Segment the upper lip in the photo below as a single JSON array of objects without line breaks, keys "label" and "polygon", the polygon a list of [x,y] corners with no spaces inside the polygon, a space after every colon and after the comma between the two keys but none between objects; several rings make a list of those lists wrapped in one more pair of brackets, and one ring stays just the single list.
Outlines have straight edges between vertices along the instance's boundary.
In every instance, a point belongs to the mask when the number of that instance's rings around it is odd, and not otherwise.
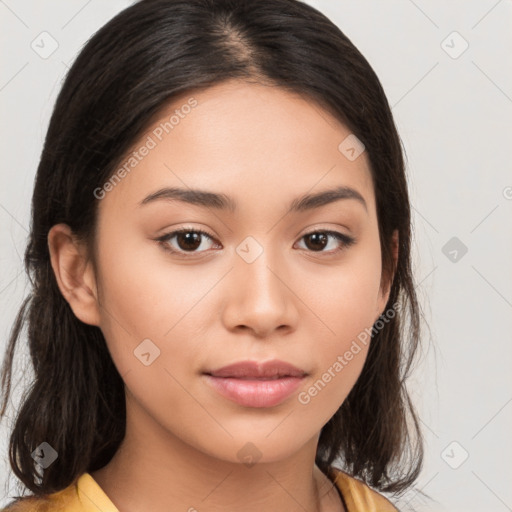
[{"label": "upper lip", "polygon": [[273,360],[264,362],[252,361],[243,361],[231,364],[218,369],[205,372],[207,374],[216,377],[249,378],[269,378],[292,377],[302,377],[306,375],[306,372],[286,362],[278,360]]}]

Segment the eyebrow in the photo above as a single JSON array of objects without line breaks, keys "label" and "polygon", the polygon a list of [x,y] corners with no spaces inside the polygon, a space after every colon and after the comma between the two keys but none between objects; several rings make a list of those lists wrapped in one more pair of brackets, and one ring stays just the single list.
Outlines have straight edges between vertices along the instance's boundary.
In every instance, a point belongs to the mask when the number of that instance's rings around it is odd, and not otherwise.
[{"label": "eyebrow", "polygon": [[[222,193],[217,193],[196,189],[187,189],[172,187],[167,187],[157,190],[146,197],[138,204],[141,206],[152,203],[159,200],[171,201],[175,200],[203,207],[229,211],[232,213],[237,213],[237,204],[234,199]],[[340,200],[352,199],[358,201],[368,211],[366,202],[362,195],[356,190],[347,186],[341,186],[313,194],[307,194],[296,198],[291,202],[287,213],[298,213],[318,208]]]}]

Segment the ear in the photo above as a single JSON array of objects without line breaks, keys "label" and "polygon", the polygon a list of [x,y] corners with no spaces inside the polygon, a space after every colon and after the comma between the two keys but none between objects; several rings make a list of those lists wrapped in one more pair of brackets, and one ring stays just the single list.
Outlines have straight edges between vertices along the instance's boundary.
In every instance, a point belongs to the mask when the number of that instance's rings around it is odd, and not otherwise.
[{"label": "ear", "polygon": [[383,271],[381,278],[381,283],[379,293],[379,297],[377,307],[377,316],[375,319],[375,321],[384,313],[386,305],[388,301],[394,277],[398,261],[399,241],[398,232],[399,231],[395,229],[392,236],[392,244],[393,266],[393,270],[390,275],[386,275]]},{"label": "ear", "polygon": [[85,247],[77,240],[68,224],[57,224],[52,227],[48,234],[48,243],[52,267],[61,293],[70,306],[77,318],[86,324],[98,326],[100,322],[99,305],[93,268],[91,263],[87,261]]}]

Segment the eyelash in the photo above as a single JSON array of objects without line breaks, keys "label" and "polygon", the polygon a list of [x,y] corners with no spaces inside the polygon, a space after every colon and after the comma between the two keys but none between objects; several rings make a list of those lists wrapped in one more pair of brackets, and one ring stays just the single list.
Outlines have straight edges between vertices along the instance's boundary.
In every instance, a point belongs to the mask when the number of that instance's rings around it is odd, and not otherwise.
[{"label": "eyelash", "polygon": [[[183,228],[178,230],[172,231],[159,237],[155,240],[159,242],[163,249],[168,252],[181,256],[188,257],[193,254],[200,254],[193,251],[190,252],[178,250],[171,248],[169,244],[169,240],[180,234],[187,233],[194,233],[203,235],[213,240],[215,240],[213,236],[204,230],[188,228]],[[329,251],[310,251],[316,253],[334,255],[348,248],[356,243],[356,239],[347,235],[334,231],[318,229],[307,233],[300,238],[300,240],[308,236],[318,233],[329,235],[341,242],[343,242],[340,248]]]}]

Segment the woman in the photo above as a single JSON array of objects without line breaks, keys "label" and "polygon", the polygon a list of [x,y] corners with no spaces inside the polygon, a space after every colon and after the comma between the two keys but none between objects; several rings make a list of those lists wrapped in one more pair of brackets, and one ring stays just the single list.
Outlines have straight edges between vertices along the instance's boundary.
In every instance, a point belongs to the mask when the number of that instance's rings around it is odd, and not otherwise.
[{"label": "woman", "polygon": [[217,510],[357,511],[398,510],[380,492],[398,493],[412,486],[419,473],[423,455],[422,436],[404,384],[419,340],[419,312],[410,265],[411,216],[401,145],[384,92],[370,65],[341,31],[320,12],[296,0],[141,0],[117,15],[88,41],[67,75],[53,112],[34,186],[31,234],[24,263],[34,285],[16,320],[3,367],[4,411],[9,395],[14,347],[26,323],[36,381],[21,406],[10,440],[10,463],[15,474],[34,496],[16,499],[6,510],[122,511]]}]

